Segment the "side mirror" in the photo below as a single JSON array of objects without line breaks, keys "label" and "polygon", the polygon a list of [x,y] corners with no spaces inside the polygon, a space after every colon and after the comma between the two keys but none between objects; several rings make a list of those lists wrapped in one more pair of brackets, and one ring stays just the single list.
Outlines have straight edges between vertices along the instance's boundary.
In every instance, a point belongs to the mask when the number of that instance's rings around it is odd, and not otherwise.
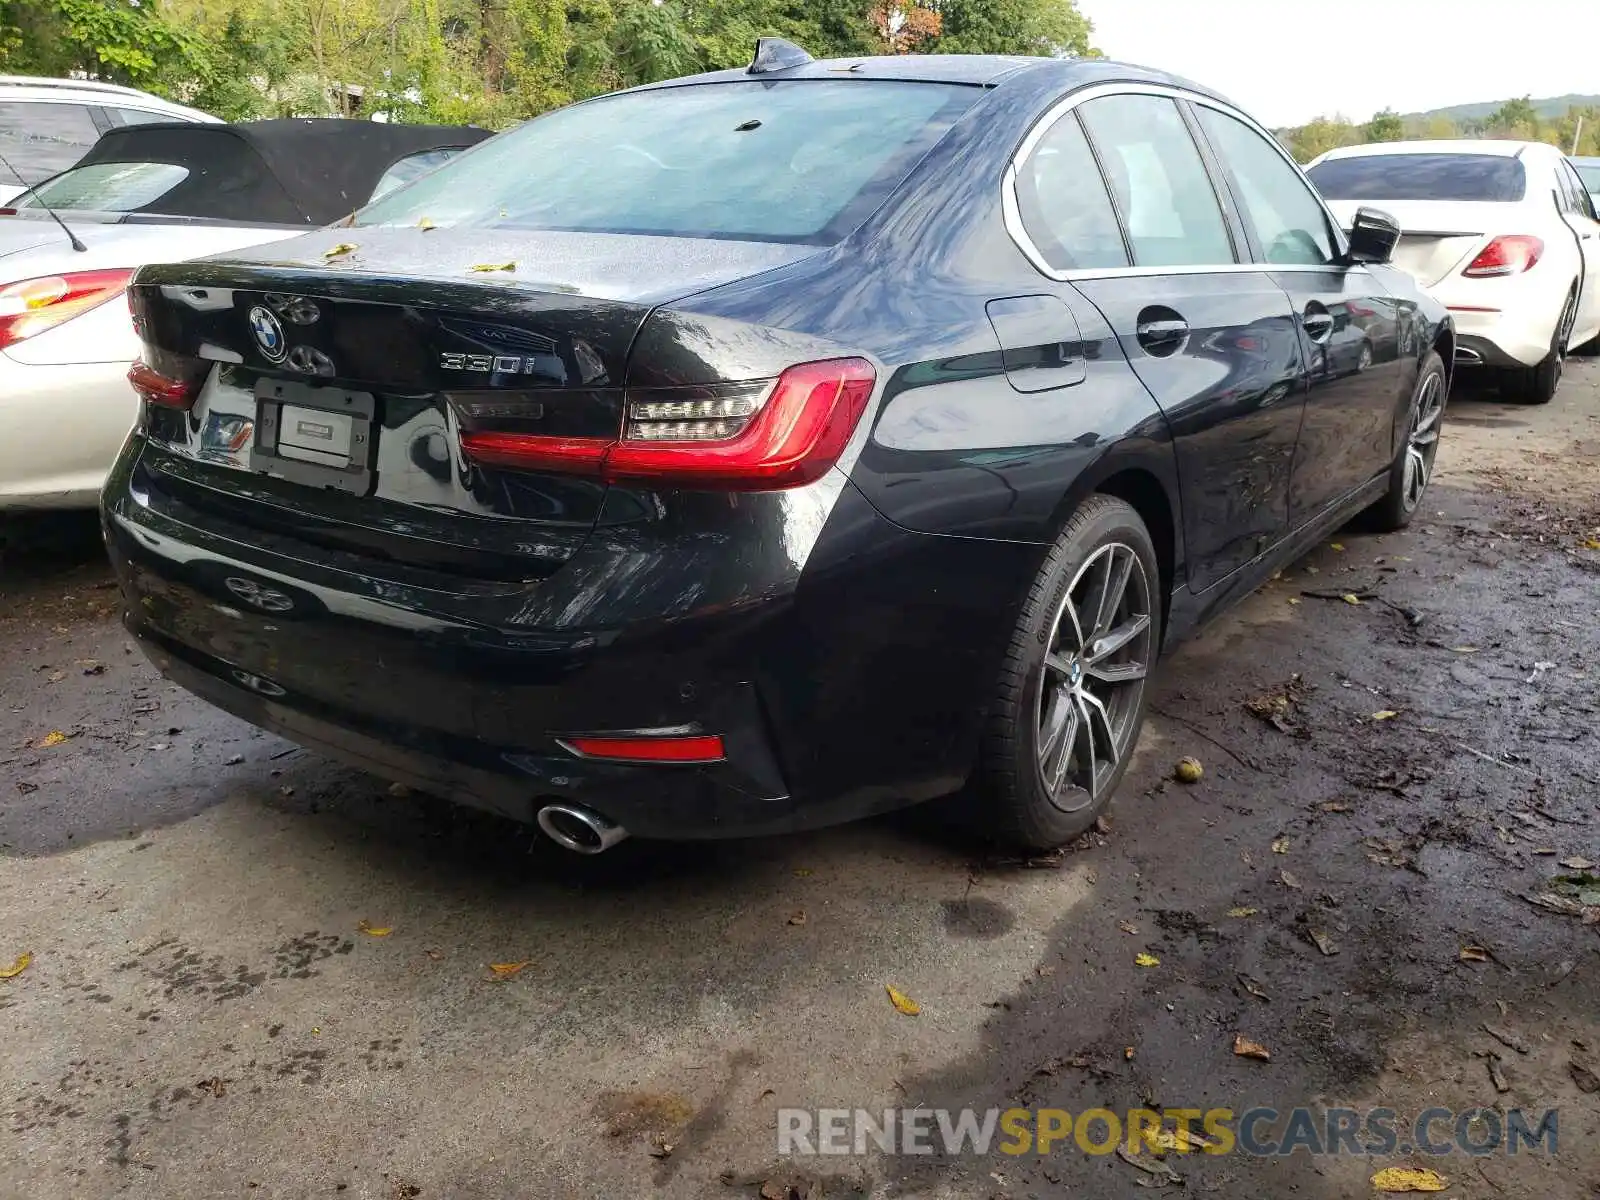
[{"label": "side mirror", "polygon": [[1401,235],[1401,226],[1391,215],[1378,209],[1363,206],[1356,211],[1349,234],[1349,261],[1353,263],[1389,263]]}]

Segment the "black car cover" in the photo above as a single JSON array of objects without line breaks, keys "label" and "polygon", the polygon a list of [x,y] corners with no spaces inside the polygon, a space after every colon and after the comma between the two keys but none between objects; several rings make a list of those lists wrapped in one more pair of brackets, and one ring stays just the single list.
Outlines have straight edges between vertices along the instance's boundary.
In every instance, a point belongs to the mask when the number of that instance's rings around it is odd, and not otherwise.
[{"label": "black car cover", "polygon": [[111,129],[100,138],[75,167],[99,163],[164,163],[187,168],[189,176],[138,212],[265,224],[327,225],[367,203],[383,174],[399,160],[430,150],[463,149],[492,136],[491,131],[467,126],[406,125],[337,118],[292,118],[229,124],[155,123]]}]

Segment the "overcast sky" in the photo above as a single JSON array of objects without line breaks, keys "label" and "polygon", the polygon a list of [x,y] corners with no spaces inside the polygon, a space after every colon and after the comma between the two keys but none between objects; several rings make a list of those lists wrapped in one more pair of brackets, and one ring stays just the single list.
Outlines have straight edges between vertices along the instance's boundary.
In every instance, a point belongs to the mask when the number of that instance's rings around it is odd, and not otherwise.
[{"label": "overcast sky", "polygon": [[1337,112],[1362,121],[1386,106],[1401,113],[1523,95],[1537,98],[1572,93],[1600,93],[1600,3],[1595,0],[1385,0],[1377,4],[1324,4],[1309,0],[1078,0],[1079,7],[1095,24],[1094,42],[1108,57],[1169,70],[1216,89],[1271,126],[1290,125]]}]

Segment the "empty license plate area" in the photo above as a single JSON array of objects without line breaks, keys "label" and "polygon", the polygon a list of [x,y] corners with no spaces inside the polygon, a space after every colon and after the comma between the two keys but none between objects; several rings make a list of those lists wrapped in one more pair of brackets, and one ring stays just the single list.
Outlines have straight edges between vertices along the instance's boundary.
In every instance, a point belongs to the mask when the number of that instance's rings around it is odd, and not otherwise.
[{"label": "empty license plate area", "polygon": [[251,469],[309,486],[327,487],[363,495],[369,490],[375,423],[375,400],[371,393],[262,378],[256,385],[257,417]]}]

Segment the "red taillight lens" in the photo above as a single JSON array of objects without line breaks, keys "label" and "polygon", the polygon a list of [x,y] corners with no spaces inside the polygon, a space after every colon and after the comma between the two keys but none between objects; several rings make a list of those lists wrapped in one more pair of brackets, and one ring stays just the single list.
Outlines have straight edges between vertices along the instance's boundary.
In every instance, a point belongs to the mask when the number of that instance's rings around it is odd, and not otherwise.
[{"label": "red taillight lens", "polygon": [[875,386],[875,369],[865,359],[847,358],[802,364],[785,370],[769,389],[745,383],[681,389],[629,389],[621,438],[570,438],[497,431],[464,431],[460,436],[463,452],[477,462],[513,468],[599,475],[609,480],[639,480],[689,488],[740,490],[776,490],[804,485],[818,479],[837,461],[859,422]]},{"label": "red taillight lens", "polygon": [[1517,274],[1532,268],[1542,256],[1544,245],[1542,239],[1531,235],[1501,235],[1488,243],[1461,273],[1468,277],[1495,277]]},{"label": "red taillight lens", "polygon": [[464,453],[477,462],[516,469],[541,469],[570,474],[599,474],[607,452],[614,443],[611,439],[593,438],[570,438],[491,431],[462,431],[460,441]]},{"label": "red taillight lens", "polygon": [[136,361],[128,371],[127,377],[137,394],[144,400],[155,405],[183,410],[191,408],[199,390],[197,385],[167,376],[141,361]]},{"label": "red taillight lens", "polygon": [[24,280],[0,288],[0,349],[19,343],[99,306],[125,290],[133,272],[127,269],[76,272]]},{"label": "red taillight lens", "polygon": [[[818,479],[837,461],[863,413],[875,383],[872,364],[860,359],[841,359],[799,365],[785,370],[754,414],[698,419],[652,418],[653,409],[631,402],[625,435],[608,454],[603,472],[608,478],[661,479],[692,487],[762,490],[799,486]],[[708,436],[693,436],[703,429]]]},{"label": "red taillight lens", "polygon": [[562,745],[583,757],[635,763],[706,763],[722,761],[725,757],[722,737],[711,735],[686,736],[575,737],[560,739]]}]

